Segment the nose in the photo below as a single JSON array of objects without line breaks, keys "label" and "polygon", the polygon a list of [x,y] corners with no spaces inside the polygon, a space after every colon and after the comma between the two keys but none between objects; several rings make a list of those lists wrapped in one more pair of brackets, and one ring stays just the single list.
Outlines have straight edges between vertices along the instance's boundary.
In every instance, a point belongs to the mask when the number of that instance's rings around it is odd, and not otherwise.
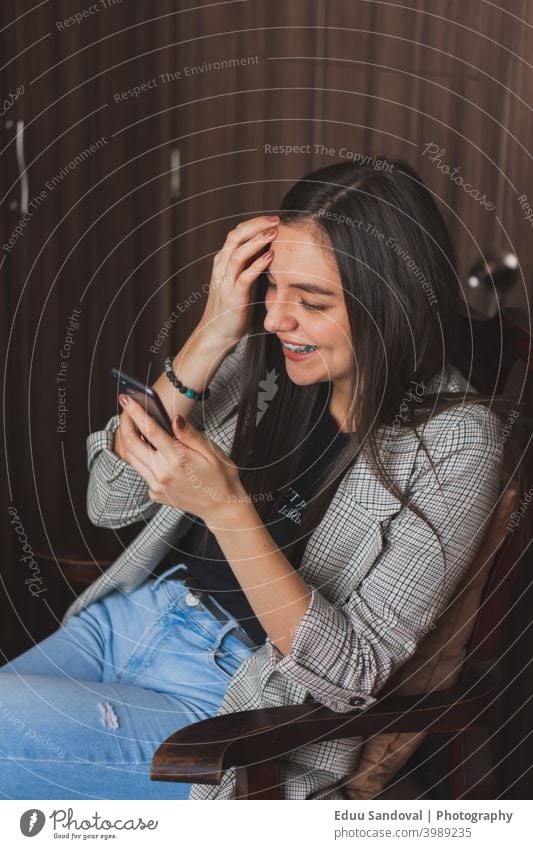
[{"label": "nose", "polygon": [[294,304],[277,298],[271,299],[268,305],[265,301],[266,314],[264,322],[264,327],[267,332],[276,333],[282,333],[294,330],[298,325],[298,321],[293,312]]}]

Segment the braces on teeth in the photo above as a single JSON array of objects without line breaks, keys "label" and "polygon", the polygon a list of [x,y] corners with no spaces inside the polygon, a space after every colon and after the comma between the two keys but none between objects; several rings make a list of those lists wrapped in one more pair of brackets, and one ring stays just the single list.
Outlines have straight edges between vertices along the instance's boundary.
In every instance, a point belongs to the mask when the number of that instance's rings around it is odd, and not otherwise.
[{"label": "braces on teeth", "polygon": [[292,351],[299,352],[303,352],[316,350],[316,346],[309,346],[303,345],[299,346],[288,343],[283,342],[282,344],[287,348]]}]

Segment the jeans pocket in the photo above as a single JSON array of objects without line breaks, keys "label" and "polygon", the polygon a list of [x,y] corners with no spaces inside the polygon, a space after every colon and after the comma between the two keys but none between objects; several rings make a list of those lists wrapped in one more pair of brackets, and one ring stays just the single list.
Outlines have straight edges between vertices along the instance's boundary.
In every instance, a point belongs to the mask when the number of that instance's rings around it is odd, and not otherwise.
[{"label": "jeans pocket", "polygon": [[239,628],[238,622],[228,622],[224,628],[219,632],[217,641],[212,647],[209,652],[209,662],[211,666],[229,682],[233,677],[238,669],[249,656],[254,653],[255,649],[247,646],[235,636],[233,632]]}]

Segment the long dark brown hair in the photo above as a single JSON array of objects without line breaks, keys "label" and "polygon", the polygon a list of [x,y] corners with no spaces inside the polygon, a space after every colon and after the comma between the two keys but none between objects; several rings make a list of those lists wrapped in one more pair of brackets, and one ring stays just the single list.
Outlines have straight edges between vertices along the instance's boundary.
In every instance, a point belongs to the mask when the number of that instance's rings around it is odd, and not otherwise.
[{"label": "long dark brown hair", "polygon": [[[413,384],[423,385],[454,363],[474,386],[482,380],[460,358],[457,347],[458,305],[461,298],[453,246],[445,223],[432,196],[415,171],[402,160],[387,160],[387,169],[342,162],[319,169],[303,177],[286,193],[279,212],[282,224],[301,222],[315,225],[317,238],[333,252],[342,284],[352,337],[351,407],[347,421],[350,439],[316,483],[317,495],[308,501],[295,541],[283,551],[293,565],[299,565],[309,537],[323,517],[342,478],[363,452],[377,477],[402,505],[410,508],[431,527],[441,543],[439,532],[422,512],[413,505],[391,477],[381,457],[379,436],[399,423],[412,431],[434,467],[418,427],[445,409],[468,403],[487,406],[503,423],[516,404],[509,399],[477,392],[425,393],[423,407],[413,393]],[[299,387],[288,378],[279,338],[264,329],[266,280],[262,274],[252,288],[240,403],[227,417],[237,413],[236,431],[230,455],[239,468],[241,480],[265,524],[274,517],[290,483],[301,472],[300,463],[307,438],[329,400],[333,387],[328,381]],[[261,381],[274,372],[278,389],[263,415],[256,424]],[[518,457],[517,427],[502,452],[504,468],[512,469]],[[208,549],[212,558],[225,559],[213,536]]]}]

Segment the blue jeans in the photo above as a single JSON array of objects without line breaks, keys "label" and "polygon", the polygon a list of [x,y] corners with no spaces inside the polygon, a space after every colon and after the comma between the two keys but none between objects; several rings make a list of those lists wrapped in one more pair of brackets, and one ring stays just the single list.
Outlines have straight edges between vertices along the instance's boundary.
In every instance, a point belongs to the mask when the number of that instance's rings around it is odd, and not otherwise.
[{"label": "blue jeans", "polygon": [[173,571],[187,568],[178,563],[156,579],[149,579],[128,596],[115,590],[68,620],[66,625],[0,669],[0,795],[9,799],[187,799],[192,784],[149,780],[150,761],[157,747],[176,730],[216,714],[229,682],[239,666],[255,649],[247,646],[234,635],[243,628],[228,613],[229,623],[219,622],[179,580],[165,580]]}]

